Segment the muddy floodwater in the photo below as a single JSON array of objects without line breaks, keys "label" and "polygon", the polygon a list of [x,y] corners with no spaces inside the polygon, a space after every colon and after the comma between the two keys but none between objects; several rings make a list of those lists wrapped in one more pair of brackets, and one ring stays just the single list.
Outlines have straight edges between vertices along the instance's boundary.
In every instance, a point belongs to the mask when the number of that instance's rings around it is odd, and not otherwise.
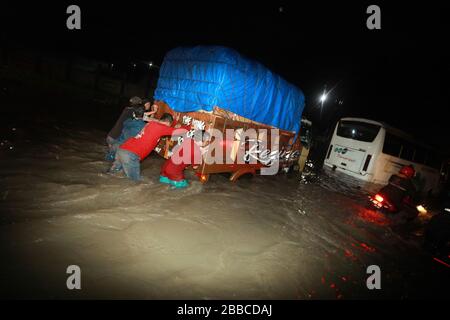
[{"label": "muddy floodwater", "polygon": [[[188,172],[191,186],[184,190],[172,190],[158,182],[159,170],[163,160],[154,154],[142,163],[144,182],[136,183],[104,173],[110,164],[104,161],[106,131],[50,122],[28,127],[3,126],[0,154],[0,247],[0,296],[14,298],[132,298],[155,299],[317,299],[407,298],[442,296],[447,287],[449,269],[433,262],[432,257],[423,251],[420,219],[408,227],[397,228],[386,217],[365,208],[366,194],[322,174],[309,182],[296,173],[287,175],[244,177],[233,185],[222,175],[213,176],[206,185],[202,185]],[[81,267],[81,290],[68,291],[66,270],[71,264]],[[366,268],[377,264],[381,270],[381,290],[368,290]]]}]

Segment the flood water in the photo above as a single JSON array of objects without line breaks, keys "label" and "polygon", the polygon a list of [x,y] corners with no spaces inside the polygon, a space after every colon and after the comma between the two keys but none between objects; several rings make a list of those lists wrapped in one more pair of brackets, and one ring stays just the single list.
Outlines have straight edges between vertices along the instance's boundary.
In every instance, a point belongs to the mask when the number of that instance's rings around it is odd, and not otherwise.
[{"label": "flood water", "polygon": [[[0,156],[0,296],[14,298],[121,298],[170,299],[355,299],[442,297],[447,287],[450,269],[434,262],[432,257],[423,250],[421,233],[424,221],[419,219],[408,226],[399,227],[392,224],[388,218],[365,207],[366,193],[322,173],[305,180],[297,173],[287,175],[244,177],[236,183],[230,183],[225,175],[214,175],[206,185],[201,184],[189,173],[190,187],[183,190],[172,190],[158,182],[159,170],[163,160],[156,155],[151,156],[142,163],[144,182],[136,183],[104,173],[110,164],[104,161],[106,131],[98,114],[83,121],[83,113],[71,108],[65,116],[27,118],[26,114],[2,120]],[[82,290],[69,291],[66,286],[66,269],[70,264],[81,267]],[[379,265],[382,275],[381,290],[369,290],[366,285],[367,269],[371,265]]]}]

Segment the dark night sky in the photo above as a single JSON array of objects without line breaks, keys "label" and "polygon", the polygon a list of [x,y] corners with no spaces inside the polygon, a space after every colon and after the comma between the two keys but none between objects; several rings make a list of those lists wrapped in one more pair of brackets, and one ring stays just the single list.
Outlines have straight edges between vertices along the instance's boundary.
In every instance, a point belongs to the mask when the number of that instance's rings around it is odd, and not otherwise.
[{"label": "dark night sky", "polygon": [[[316,101],[325,83],[330,88],[337,85],[324,109],[324,127],[335,117],[347,115],[363,116],[384,121],[435,142],[450,146],[447,141],[450,131],[446,116],[450,103],[448,90],[450,65],[449,53],[446,47],[449,37],[446,10],[441,3],[426,2],[419,5],[409,1],[391,1],[397,4],[375,1],[297,1],[293,2],[271,1],[212,1],[208,2],[188,1],[149,1],[95,2],[72,2],[82,8],[82,31],[68,31],[65,27],[65,9],[71,2],[60,1],[50,5],[41,1],[32,5],[20,4],[2,5],[2,43],[14,47],[40,47],[50,51],[71,52],[103,59],[123,59],[131,61],[136,58],[161,62],[166,51],[179,45],[213,44],[230,46],[244,54],[259,61],[302,89],[307,99],[307,113],[316,120]],[[366,28],[366,9],[369,4],[379,4],[382,14],[382,30],[371,31]],[[344,101],[343,105],[335,104],[336,99]]]}]

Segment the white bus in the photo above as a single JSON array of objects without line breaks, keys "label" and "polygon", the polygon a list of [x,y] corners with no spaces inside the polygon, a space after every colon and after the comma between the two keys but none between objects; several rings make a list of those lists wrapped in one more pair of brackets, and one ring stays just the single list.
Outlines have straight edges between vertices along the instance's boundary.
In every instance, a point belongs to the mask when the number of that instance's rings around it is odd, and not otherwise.
[{"label": "white bus", "polygon": [[415,181],[421,193],[433,193],[439,191],[442,162],[437,152],[431,148],[415,141],[412,137],[401,131],[380,122],[359,118],[342,118],[337,124],[325,157],[324,166],[343,173],[367,183],[382,184],[387,184],[388,180],[392,174],[397,173],[402,166],[412,164],[416,171]]}]

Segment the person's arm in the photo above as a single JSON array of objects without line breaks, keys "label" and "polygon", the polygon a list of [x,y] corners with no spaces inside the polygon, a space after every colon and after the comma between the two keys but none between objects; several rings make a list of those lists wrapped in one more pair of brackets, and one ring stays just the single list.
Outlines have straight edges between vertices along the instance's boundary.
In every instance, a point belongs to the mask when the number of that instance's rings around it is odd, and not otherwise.
[{"label": "person's arm", "polygon": [[155,118],[151,117],[148,117],[143,120],[146,122],[151,122],[158,121],[159,123],[159,120]]},{"label": "person's arm", "polygon": [[183,125],[185,126],[175,127],[168,127],[170,130],[170,134],[168,135],[179,136],[186,134],[191,128],[189,125]]},{"label": "person's arm", "polygon": [[158,108],[159,108],[157,104],[153,104],[151,107],[151,112],[150,110],[149,115],[156,114],[158,110]]}]

